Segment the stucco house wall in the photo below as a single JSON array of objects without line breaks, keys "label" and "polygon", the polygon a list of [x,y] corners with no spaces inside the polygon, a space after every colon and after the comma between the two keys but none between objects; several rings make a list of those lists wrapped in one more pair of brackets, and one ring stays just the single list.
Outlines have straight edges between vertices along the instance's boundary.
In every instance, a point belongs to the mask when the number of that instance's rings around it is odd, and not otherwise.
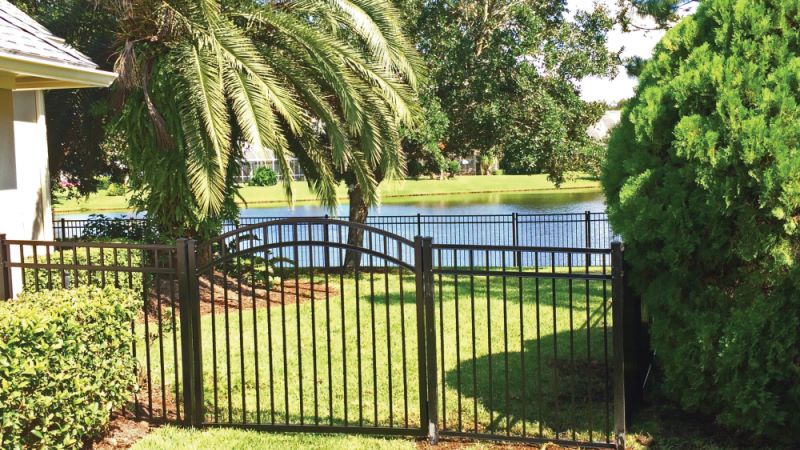
[{"label": "stucco house wall", "polygon": [[0,89],[0,231],[12,239],[52,240],[52,211],[49,193],[49,181],[48,158],[43,91],[13,91]]}]

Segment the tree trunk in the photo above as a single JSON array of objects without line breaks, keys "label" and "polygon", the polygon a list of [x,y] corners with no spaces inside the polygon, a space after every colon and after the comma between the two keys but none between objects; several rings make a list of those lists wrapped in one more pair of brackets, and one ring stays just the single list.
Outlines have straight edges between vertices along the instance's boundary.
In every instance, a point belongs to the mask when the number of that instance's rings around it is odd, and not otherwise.
[{"label": "tree trunk", "polygon": [[[364,199],[363,193],[358,185],[354,185],[348,189],[349,203],[349,221],[353,223],[365,224],[369,213],[369,208]],[[364,234],[364,229],[352,227],[349,230],[347,244],[352,247],[361,248],[363,244]],[[355,269],[360,267],[361,259],[361,252],[348,249],[345,256],[344,268],[349,269]]]}]

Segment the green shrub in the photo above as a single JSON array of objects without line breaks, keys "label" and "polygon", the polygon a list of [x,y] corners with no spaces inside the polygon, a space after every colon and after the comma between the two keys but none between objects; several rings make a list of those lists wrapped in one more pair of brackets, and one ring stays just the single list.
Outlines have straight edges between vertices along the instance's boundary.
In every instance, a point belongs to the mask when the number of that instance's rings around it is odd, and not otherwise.
[{"label": "green shrub", "polygon": [[461,165],[459,161],[457,160],[448,160],[446,163],[446,170],[450,178],[456,177],[454,176],[459,173],[461,169]]},{"label": "green shrub", "polygon": [[110,176],[106,175],[100,175],[95,178],[96,182],[97,182],[97,186],[96,186],[98,190],[105,190],[109,188],[111,182],[110,181]]},{"label": "green shrub", "polygon": [[105,193],[109,196],[121,196],[125,195],[126,191],[125,186],[119,183],[110,183]]},{"label": "green shrub", "polygon": [[701,2],[698,10],[667,33],[642,71],[636,96],[625,107],[621,122],[611,136],[602,178],[613,228],[623,236],[632,279],[652,316],[652,344],[665,376],[664,389],[685,408],[711,415],[721,424],[779,439],[800,440],[800,209],[800,30],[797,26],[800,5],[792,1],[742,1],[710,0]]},{"label": "green shrub", "polygon": [[248,184],[251,186],[273,186],[277,184],[278,180],[277,173],[272,169],[268,167],[258,167],[254,172]]},{"label": "green shrub", "polygon": [[109,419],[111,411],[128,400],[135,386],[135,364],[131,350],[133,339],[130,325],[135,316],[136,307],[135,296],[130,291],[84,287],[80,289],[22,294],[19,299],[0,304],[0,447],[7,449],[18,448],[80,448],[85,440],[100,432]]},{"label": "green shrub", "polygon": [[108,217],[101,214],[90,214],[84,227],[83,232],[79,239],[96,241],[101,240],[117,240],[129,242],[140,243],[144,242],[151,243],[156,243],[160,241],[159,233],[152,221],[148,220],[130,220],[125,216],[117,218]]}]

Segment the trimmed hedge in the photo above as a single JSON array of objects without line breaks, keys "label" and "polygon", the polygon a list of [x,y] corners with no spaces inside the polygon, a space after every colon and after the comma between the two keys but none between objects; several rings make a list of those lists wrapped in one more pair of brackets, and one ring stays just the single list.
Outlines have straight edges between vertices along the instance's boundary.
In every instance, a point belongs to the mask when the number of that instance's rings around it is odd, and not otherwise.
[{"label": "trimmed hedge", "polygon": [[714,417],[717,422],[744,433],[764,435],[800,443],[800,27],[800,2],[785,0],[710,0],[701,2],[695,15],[685,18],[665,35],[640,75],[636,96],[627,103],[620,123],[611,136],[602,178],[612,228],[624,237],[631,277],[652,315],[652,343],[665,377],[664,390],[684,408]]},{"label": "trimmed hedge", "polygon": [[111,412],[130,398],[136,384],[135,363],[131,350],[133,339],[131,324],[137,309],[136,295],[129,291],[110,288],[82,287],[71,290],[58,290],[22,294],[19,299],[0,303],[0,447],[4,449],[31,448],[80,448],[85,440],[98,434],[109,420]]}]

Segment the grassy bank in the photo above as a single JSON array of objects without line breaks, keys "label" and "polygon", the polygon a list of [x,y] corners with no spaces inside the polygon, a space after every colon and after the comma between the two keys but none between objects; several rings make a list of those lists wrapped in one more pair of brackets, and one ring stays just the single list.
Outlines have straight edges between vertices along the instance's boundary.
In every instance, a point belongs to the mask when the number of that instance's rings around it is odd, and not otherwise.
[{"label": "grassy bank", "polygon": [[[443,197],[469,194],[515,192],[526,192],[546,194],[557,192],[596,192],[600,190],[599,182],[583,177],[563,184],[560,189],[547,180],[547,175],[503,175],[499,176],[466,176],[448,180],[408,180],[385,182],[381,187],[381,196],[386,203],[412,201],[417,197]],[[127,196],[108,196],[104,190],[85,198],[76,199],[56,198],[58,204],[54,206],[55,213],[97,212],[130,211]],[[280,207],[289,205],[284,195],[283,186],[266,187],[243,187],[241,193],[248,207]],[[294,203],[316,203],[316,197],[309,189],[305,182],[293,182]],[[339,186],[337,195],[340,201],[347,201],[346,186]]]}]

